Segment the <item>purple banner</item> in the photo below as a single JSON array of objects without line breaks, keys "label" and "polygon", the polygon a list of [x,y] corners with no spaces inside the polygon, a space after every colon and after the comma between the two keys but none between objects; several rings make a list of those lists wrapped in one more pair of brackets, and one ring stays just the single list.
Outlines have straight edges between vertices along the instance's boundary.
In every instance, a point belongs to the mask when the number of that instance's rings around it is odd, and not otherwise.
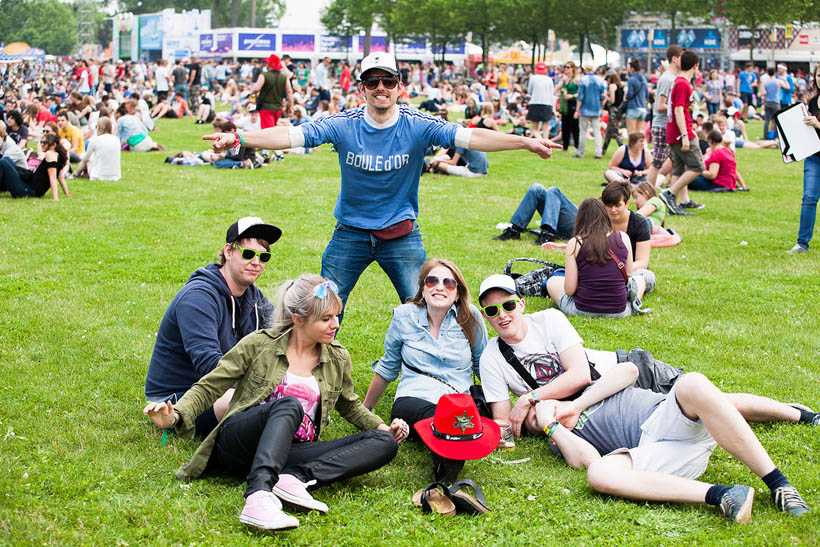
[{"label": "purple banner", "polygon": [[215,51],[222,52],[229,52],[232,50],[233,42],[233,34],[216,34],[216,47]]},{"label": "purple banner", "polygon": [[396,54],[418,54],[423,55],[427,53],[426,40],[423,36],[419,38],[409,39],[403,42],[395,43],[394,45]]},{"label": "purple banner", "polygon": [[315,52],[315,35],[309,34],[282,34],[282,45],[281,50],[284,52]]},{"label": "purple banner", "polygon": [[[446,44],[445,54],[465,54],[465,43],[463,42],[457,45],[450,44]],[[433,54],[440,55],[441,53],[441,47],[437,45],[433,50]]]},{"label": "purple banner", "polygon": [[[389,50],[387,43],[387,40],[385,36],[371,36],[370,53],[379,52],[388,52]],[[365,37],[361,34],[358,38],[358,51],[362,54],[364,51],[364,41]]]}]

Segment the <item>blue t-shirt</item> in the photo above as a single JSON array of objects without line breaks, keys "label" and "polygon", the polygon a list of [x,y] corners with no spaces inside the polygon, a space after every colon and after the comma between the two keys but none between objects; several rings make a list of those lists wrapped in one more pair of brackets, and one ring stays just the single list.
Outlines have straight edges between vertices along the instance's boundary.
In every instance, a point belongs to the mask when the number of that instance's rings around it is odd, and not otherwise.
[{"label": "blue t-shirt", "polygon": [[455,152],[460,155],[462,159],[466,162],[468,170],[474,173],[484,174],[488,174],[488,159],[486,153],[479,151],[472,150],[464,148],[456,148]]},{"label": "blue t-shirt", "polygon": [[794,81],[791,75],[787,75],[787,81],[789,85],[789,89],[783,88],[780,89],[780,103],[786,105],[791,104],[792,100],[792,95],[795,88]]},{"label": "blue t-shirt", "polygon": [[764,86],[765,90],[765,102],[773,102],[780,103],[780,88],[777,81],[776,77],[770,77],[766,82]]},{"label": "blue t-shirt", "polygon": [[738,76],[739,86],[739,93],[752,93],[753,91],[751,85],[756,81],[756,77],[754,73],[750,73],[743,70]]},{"label": "blue t-shirt", "polygon": [[366,107],[346,110],[338,114],[292,129],[291,138],[294,146],[299,146],[299,131],[304,136],[304,147],[313,148],[325,143],[333,143],[338,153],[341,175],[341,187],[334,212],[336,219],[343,224],[367,230],[377,230],[407,219],[416,219],[418,215],[418,190],[425,150],[431,145],[452,149],[456,144],[456,134],[460,126],[429,115],[405,105],[399,105],[395,116],[381,126],[366,113]]},{"label": "blue t-shirt", "polygon": [[645,78],[642,73],[637,72],[632,74],[628,80],[628,97],[627,108],[633,109],[642,108],[646,108],[647,101],[648,89]]}]

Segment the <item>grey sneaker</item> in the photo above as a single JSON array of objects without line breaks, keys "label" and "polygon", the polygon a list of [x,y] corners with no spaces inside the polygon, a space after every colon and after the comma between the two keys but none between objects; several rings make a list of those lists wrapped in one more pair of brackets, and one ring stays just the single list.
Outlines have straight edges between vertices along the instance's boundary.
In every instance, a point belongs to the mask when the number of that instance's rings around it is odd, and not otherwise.
[{"label": "grey sneaker", "polygon": [[706,206],[704,204],[698,203],[695,202],[690,200],[691,201],[684,202],[679,204],[680,208],[687,209],[698,210],[702,209]]},{"label": "grey sneaker", "polygon": [[804,253],[808,252],[808,248],[802,246],[798,244],[795,244],[791,249],[787,251],[787,253],[794,254]]},{"label": "grey sneaker", "polygon": [[725,493],[721,499],[720,508],[724,515],[739,524],[744,524],[750,520],[755,490],[749,486],[741,485],[734,485],[729,491]]},{"label": "grey sneaker", "polygon": [[815,414],[811,422],[811,425],[814,426],[820,426],[820,411],[819,413],[815,413]]},{"label": "grey sneaker", "polygon": [[795,487],[790,485],[777,488],[772,493],[772,497],[777,507],[791,516],[796,517],[810,511],[810,508],[803,499]]},{"label": "grey sneaker", "polygon": [[521,232],[511,227],[507,227],[501,234],[493,238],[495,240],[502,241],[516,239],[516,240],[520,239]]},{"label": "grey sneaker", "polygon": [[661,200],[666,204],[668,213],[671,215],[689,216],[694,214],[681,208],[676,201],[676,196],[668,189],[660,193]]}]

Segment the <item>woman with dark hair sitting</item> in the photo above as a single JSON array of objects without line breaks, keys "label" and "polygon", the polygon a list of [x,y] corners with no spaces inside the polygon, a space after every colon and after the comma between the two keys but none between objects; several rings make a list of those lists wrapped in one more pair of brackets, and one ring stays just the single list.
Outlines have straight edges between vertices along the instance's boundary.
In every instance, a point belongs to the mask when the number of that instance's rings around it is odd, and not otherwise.
[{"label": "woman with dark hair sitting", "polygon": [[[391,461],[397,453],[397,442],[405,439],[410,431],[407,424],[397,419],[389,426],[363,406],[356,395],[351,377],[352,365],[348,351],[335,340],[342,304],[334,284],[316,275],[304,274],[295,280],[287,281],[280,290],[272,327],[247,335],[221,359],[217,367],[191,387],[175,406],[170,402],[151,402],[142,410],[156,426],[163,429],[174,428],[181,437],[189,439],[193,436],[197,416],[209,409],[219,397],[235,385],[236,389],[223,418],[200,445],[190,460],[175,473],[182,481],[198,478],[206,469],[242,478],[247,482],[244,508],[238,520],[244,524],[267,530],[295,528],[300,521],[282,511],[282,501],[295,510],[328,512],[328,506],[313,498],[307,490],[375,470]],[[320,433],[330,422],[333,409],[364,432],[329,441],[318,441]]]},{"label": "woman with dark hair sitting", "polygon": [[0,158],[0,190],[8,190],[14,198],[27,197],[42,197],[50,188],[52,192],[52,200],[58,200],[58,183],[66,196],[71,196],[64,177],[64,171],[68,161],[68,153],[60,142],[59,136],[53,132],[49,132],[42,137],[40,144],[43,155],[39,164],[28,179],[24,181],[10,158]]},{"label": "woman with dark hair sitting", "polygon": [[[547,283],[547,292],[565,315],[578,315],[619,318],[631,315],[632,307],[628,300],[626,276],[632,273],[632,252],[630,240],[626,233],[613,229],[608,214],[601,200],[587,197],[580,205],[576,218],[574,234],[567,244],[566,251],[565,276],[552,276]],[[636,276],[638,298],[643,296],[645,285],[642,277]]]},{"label": "woman with dark hair sitting", "polygon": [[[401,375],[391,413],[392,418],[402,419],[412,426],[419,421],[433,416],[437,402],[442,395],[456,393],[467,393],[472,382],[472,374],[478,375],[480,356],[487,342],[485,326],[478,309],[471,304],[468,288],[459,268],[449,260],[431,259],[422,265],[419,278],[419,290],[411,301],[394,309],[392,319],[385,338],[385,353],[381,359],[373,363],[374,375],[364,401],[366,408],[374,408],[390,383]],[[454,481],[464,464],[462,460],[445,459],[433,453],[433,468],[435,480],[449,484]]]}]

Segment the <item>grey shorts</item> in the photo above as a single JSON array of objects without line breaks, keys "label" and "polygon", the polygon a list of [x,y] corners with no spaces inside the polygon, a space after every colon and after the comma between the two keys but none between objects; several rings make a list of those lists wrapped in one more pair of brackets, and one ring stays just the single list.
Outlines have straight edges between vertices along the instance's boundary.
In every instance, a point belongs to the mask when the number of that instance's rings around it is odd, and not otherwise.
[{"label": "grey shorts", "polygon": [[566,315],[574,315],[592,317],[617,318],[621,318],[630,316],[632,312],[632,307],[628,302],[624,311],[617,313],[597,313],[578,310],[575,304],[575,297],[562,292],[558,302],[558,308]]},{"label": "grey shorts", "polygon": [[669,144],[669,156],[673,162],[672,175],[678,176],[682,175],[685,171],[692,171],[700,173],[705,172],[705,167],[698,140],[699,139],[695,138],[690,140],[690,146],[688,151],[682,151],[680,143]]}]

